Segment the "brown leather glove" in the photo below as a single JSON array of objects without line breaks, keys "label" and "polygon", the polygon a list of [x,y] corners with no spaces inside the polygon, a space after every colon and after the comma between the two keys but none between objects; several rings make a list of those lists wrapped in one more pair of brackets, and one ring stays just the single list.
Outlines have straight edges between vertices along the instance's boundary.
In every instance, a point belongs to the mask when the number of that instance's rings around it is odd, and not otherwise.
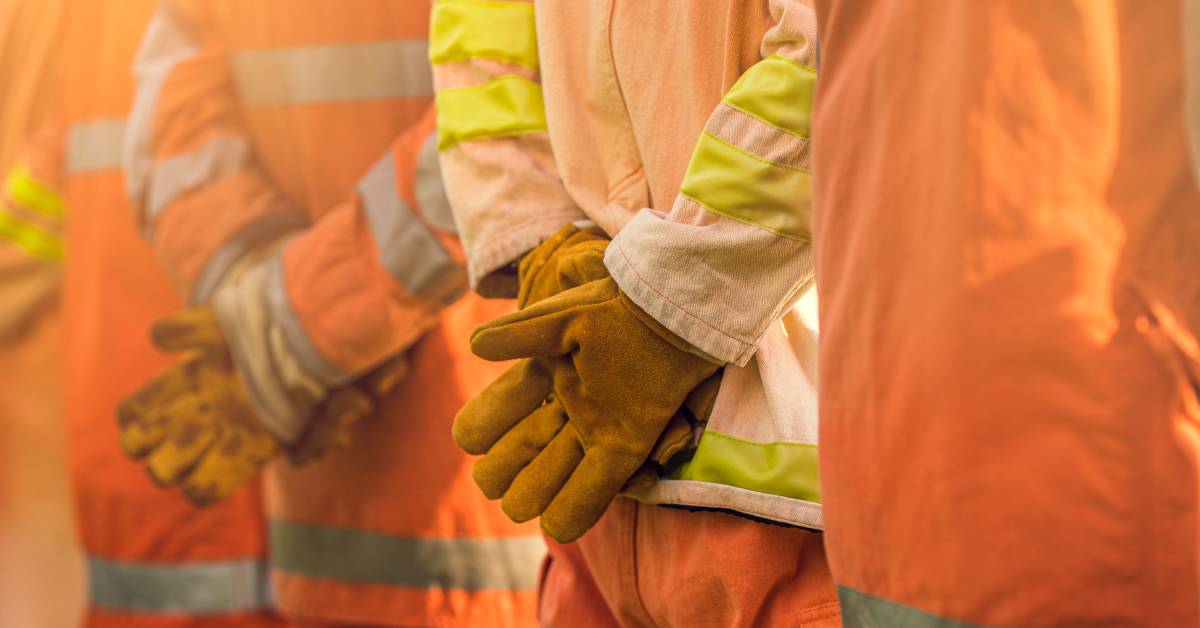
[{"label": "brown leather glove", "polygon": [[[476,466],[475,478],[490,497],[502,496],[502,507],[513,520],[522,521],[541,515],[542,530],[560,542],[571,542],[593,525],[620,490],[648,460],[689,394],[717,372],[718,366],[694,354],[687,344],[632,303],[609,277],[586,283],[480,327],[472,336],[472,351],[488,360],[523,359],[463,408],[454,424],[454,439],[468,452],[487,455]],[[677,449],[677,439],[664,448]]]}]

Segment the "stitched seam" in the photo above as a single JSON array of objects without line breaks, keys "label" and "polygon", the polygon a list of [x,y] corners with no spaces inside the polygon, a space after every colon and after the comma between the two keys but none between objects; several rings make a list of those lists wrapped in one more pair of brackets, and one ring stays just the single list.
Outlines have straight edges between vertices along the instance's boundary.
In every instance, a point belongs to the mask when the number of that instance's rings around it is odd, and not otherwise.
[{"label": "stitched seam", "polygon": [[759,442],[746,439],[710,429],[706,429],[704,434],[710,434],[716,437],[733,441],[743,444],[759,447],[770,446],[790,446],[818,450],[817,444],[782,441]]},{"label": "stitched seam", "polygon": [[636,268],[635,268],[624,250],[623,244],[618,244],[618,250],[630,271],[639,282],[644,285],[668,303],[691,318],[697,321],[721,335],[739,344],[745,349],[753,344],[730,334],[720,329],[694,314],[684,307],[675,302],[643,278]]},{"label": "stitched seam", "polygon": [[730,108],[746,115],[776,130],[802,140],[811,141],[811,135],[805,135],[772,122],[763,117],[752,112],[730,101],[723,100],[722,104]]},{"label": "stitched seam", "polygon": [[725,210],[718,209],[680,190],[679,195],[714,213],[754,228],[763,229],[776,235],[790,240],[807,243],[811,244],[811,239],[790,234],[769,226],[754,222],[748,219],[731,213]]}]

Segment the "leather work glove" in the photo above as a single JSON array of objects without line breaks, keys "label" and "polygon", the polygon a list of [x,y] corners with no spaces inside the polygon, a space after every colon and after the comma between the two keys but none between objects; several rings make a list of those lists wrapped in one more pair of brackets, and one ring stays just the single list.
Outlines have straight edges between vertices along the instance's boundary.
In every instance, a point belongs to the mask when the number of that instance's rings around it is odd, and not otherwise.
[{"label": "leather work glove", "polygon": [[596,279],[607,278],[609,274],[603,260],[609,239],[599,228],[582,229],[568,224],[523,257],[519,266],[519,290],[516,303],[520,309],[569,289]]},{"label": "leather work glove", "polygon": [[187,498],[198,505],[211,503],[226,496],[252,477],[281,450],[282,442],[257,420],[211,309],[205,307],[186,310],[154,325],[150,333],[154,344],[164,351],[185,354],[178,363],[122,402],[118,408],[119,444],[124,453],[135,460],[144,460],[150,477],[161,486],[179,485]]},{"label": "leather work glove", "polygon": [[[473,353],[493,362],[525,358],[467,404],[455,419],[454,438],[466,452],[485,455],[476,465],[475,478],[489,498],[502,498],[502,508],[515,521],[525,521],[541,515],[542,530],[559,542],[572,542],[595,523],[616,495],[655,452],[661,438],[690,393],[718,371],[718,366],[691,352],[687,343],[658,323],[624,295],[610,277],[586,283],[480,327],[471,337]],[[682,431],[664,449],[676,449],[686,444]]]},{"label": "leather work glove", "polygon": [[160,486],[180,485],[185,497],[197,505],[207,505],[228,496],[283,451],[294,465],[317,459],[331,449],[349,446],[351,426],[374,412],[377,400],[391,391],[407,372],[407,360],[404,356],[391,360],[354,384],[333,392],[318,408],[309,428],[294,446],[288,447],[260,422],[256,416],[211,308],[205,307],[185,311],[156,324],[151,331],[152,340],[161,350],[185,353],[179,363],[122,402],[118,409],[119,443],[123,451],[134,460],[145,460],[148,474]]},{"label": "leather work glove", "polygon": [[320,407],[310,427],[295,446],[287,450],[288,460],[292,465],[301,465],[324,456],[328,451],[349,449],[352,444],[354,425],[375,413],[379,401],[391,393],[409,373],[408,357],[402,355],[388,361],[351,385],[334,391]]}]

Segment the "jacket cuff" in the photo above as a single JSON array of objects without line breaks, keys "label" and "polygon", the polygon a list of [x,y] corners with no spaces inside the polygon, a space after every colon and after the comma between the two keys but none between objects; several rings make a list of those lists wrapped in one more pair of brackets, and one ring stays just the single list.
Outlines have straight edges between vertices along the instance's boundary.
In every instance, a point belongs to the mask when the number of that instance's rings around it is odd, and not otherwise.
[{"label": "jacket cuff", "polygon": [[707,211],[681,196],[669,216],[644,208],[620,232],[606,251],[605,263],[620,288],[648,314],[713,360],[743,366],[749,361],[767,330],[813,281],[812,248],[808,241],[790,238]]},{"label": "jacket cuff", "polygon": [[518,290],[516,265],[524,255],[564,226],[580,219],[578,212],[553,214],[519,223],[499,233],[488,242],[476,247],[469,252],[468,273],[471,288],[484,298],[516,298]]},{"label": "jacket cuff", "polygon": [[287,444],[295,444],[307,429],[316,407],[329,394],[329,388],[304,368],[289,346],[284,329],[271,315],[267,291],[270,262],[259,262],[244,268],[235,268],[214,292],[212,305],[218,324],[226,338],[235,365],[256,415],[267,429]]}]

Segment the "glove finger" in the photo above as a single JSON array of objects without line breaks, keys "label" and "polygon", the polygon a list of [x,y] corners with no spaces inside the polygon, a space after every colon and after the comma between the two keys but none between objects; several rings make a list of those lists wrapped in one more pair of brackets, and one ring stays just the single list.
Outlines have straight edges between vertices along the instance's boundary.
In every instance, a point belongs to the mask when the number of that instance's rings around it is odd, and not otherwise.
[{"label": "glove finger", "polygon": [[407,356],[403,354],[397,357],[387,361],[366,377],[363,386],[368,394],[378,399],[387,395],[409,374],[409,364]]},{"label": "glove finger", "polygon": [[711,414],[722,381],[723,369],[719,369],[715,373],[705,380],[689,393],[684,402],[684,408],[691,414],[691,418],[697,423],[706,422]]},{"label": "glove finger", "polygon": [[152,342],[161,349],[170,352],[179,352],[189,350],[199,350],[204,351],[223,350],[226,345],[225,338],[218,325],[214,313],[210,307],[189,308],[157,322],[151,327],[150,334]]},{"label": "glove finger", "polygon": [[225,498],[254,477],[279,449],[273,441],[264,441],[241,431],[230,430],[224,433],[221,438],[198,462],[193,469],[182,478],[180,485],[184,496],[195,505],[204,506]]},{"label": "glove finger", "polygon": [[611,279],[594,281],[537,302],[523,309],[490,322],[475,330],[471,338],[472,353],[489,361],[502,361],[530,357],[551,357],[569,353],[574,340],[566,335],[567,328],[577,320],[581,309],[619,297],[619,290]]},{"label": "glove finger", "polygon": [[152,479],[161,486],[172,485],[193,468],[211,447],[217,436],[216,431],[211,426],[200,421],[193,420],[185,422],[181,422],[176,429],[172,430],[158,447],[146,457],[146,469]]},{"label": "glove finger", "polygon": [[641,463],[624,455],[612,455],[604,450],[597,451],[593,450],[584,457],[562,488],[541,514],[541,527],[545,533],[560,543],[573,542],[594,525]]},{"label": "glove finger", "polygon": [[560,404],[553,399],[540,407],[506,433],[473,467],[473,477],[488,499],[498,499],[503,496],[521,470],[542,452],[563,427],[567,418]]},{"label": "glove finger", "polygon": [[542,242],[522,258],[518,266],[519,280],[519,289],[517,299],[518,308],[522,308],[529,304],[532,298],[531,289],[538,281],[534,278],[544,271],[545,266],[552,260],[555,254],[561,248],[574,236],[578,234],[580,230],[573,225],[567,225]]},{"label": "glove finger", "polygon": [[691,444],[693,437],[693,428],[685,413],[681,411],[672,416],[667,426],[657,441],[651,454],[649,460],[660,465],[665,465],[677,454]]},{"label": "glove finger", "polygon": [[322,456],[332,449],[347,449],[353,441],[351,433],[354,425],[372,414],[376,408],[373,400],[364,392],[355,387],[349,387],[333,393],[321,407],[319,415],[313,420],[309,429],[295,446],[288,450],[288,459],[294,465],[304,464]]},{"label": "glove finger", "polygon": [[148,418],[159,415],[160,410],[171,405],[188,391],[194,390],[200,377],[201,363],[196,359],[186,359],[169,368],[136,391],[122,400],[118,406],[117,415],[118,425],[124,427],[132,424],[147,422]]},{"label": "glove finger", "polygon": [[553,500],[584,457],[584,451],[575,430],[569,424],[557,434],[540,454],[518,474],[501,501],[502,510],[514,521],[521,522],[532,519],[542,513]]},{"label": "glove finger", "polygon": [[540,406],[552,392],[551,377],[542,364],[534,360],[522,360],[509,369],[476,396],[467,402],[455,418],[452,430],[454,440],[466,452],[477,455],[485,453],[510,429]]},{"label": "glove finger", "polygon": [[163,443],[168,433],[167,425],[159,420],[133,423],[121,428],[118,437],[118,444],[123,453],[128,457],[135,460],[140,460]]},{"label": "glove finger", "polygon": [[558,282],[561,290],[570,289],[598,279],[602,279],[609,276],[609,272],[604,263],[604,257],[608,242],[603,240],[597,240],[581,245],[579,250],[563,260],[558,269]]}]

